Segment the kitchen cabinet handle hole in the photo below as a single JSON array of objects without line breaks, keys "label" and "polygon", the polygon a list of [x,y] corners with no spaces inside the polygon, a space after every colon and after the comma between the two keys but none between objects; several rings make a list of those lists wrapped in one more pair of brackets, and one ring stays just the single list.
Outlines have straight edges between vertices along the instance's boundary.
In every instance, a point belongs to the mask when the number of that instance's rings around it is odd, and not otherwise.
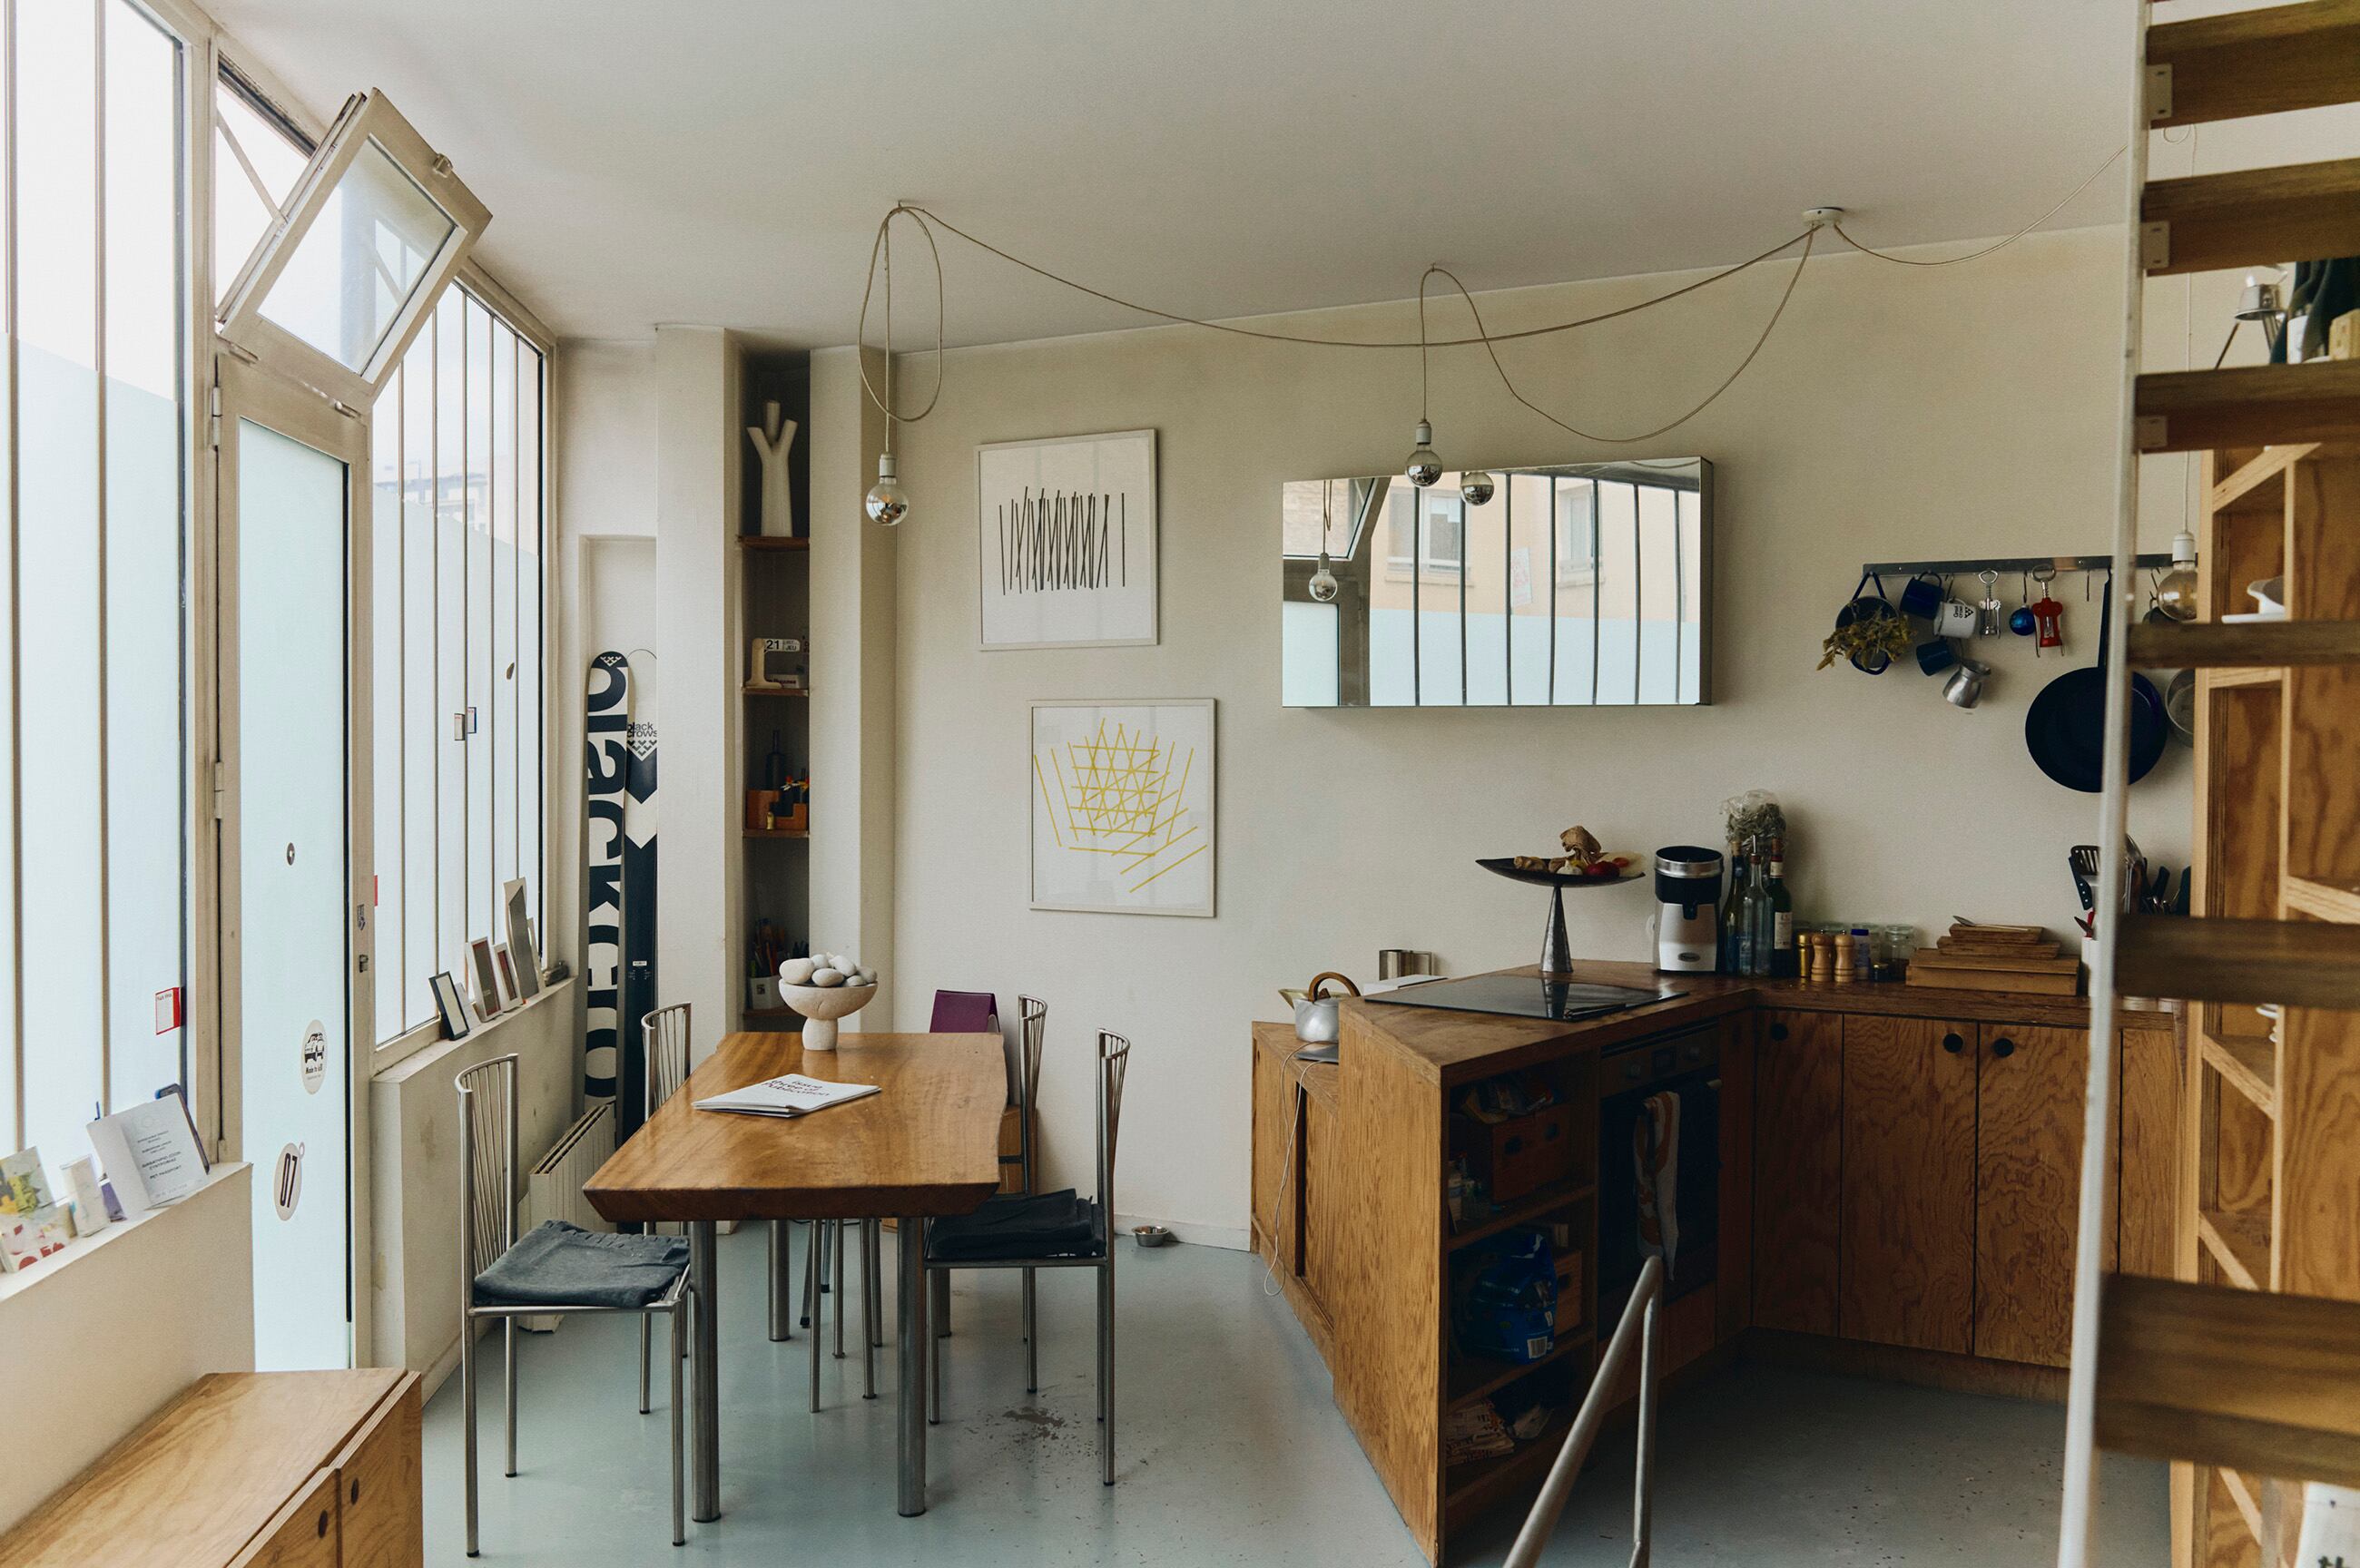
[{"label": "kitchen cabinet handle hole", "polygon": [[316,1528],[318,1536],[323,1540],[328,1532],[330,1519],[329,1511],[323,1510],[318,1516]]},{"label": "kitchen cabinet handle hole", "polygon": [[1993,1043],[1993,1052],[1995,1057],[2004,1059],[2013,1055],[2016,1048],[2016,1042],[2005,1037],[2000,1037]]},{"label": "kitchen cabinet handle hole", "polygon": [[1773,1040],[1782,1041],[1787,1039],[1789,1034],[1788,1026],[1782,1022],[1773,1022],[1769,1027],[1769,1036]]},{"label": "kitchen cabinet handle hole", "polygon": [[1955,1032],[1945,1034],[1942,1042],[1943,1048],[1947,1053],[1957,1054],[1962,1052],[1964,1041],[1961,1036]]},{"label": "kitchen cabinet handle hole", "polygon": [[349,1502],[356,1505],[360,1499],[361,1494],[361,1485],[357,1479],[354,1479],[350,1484],[349,1494]]}]

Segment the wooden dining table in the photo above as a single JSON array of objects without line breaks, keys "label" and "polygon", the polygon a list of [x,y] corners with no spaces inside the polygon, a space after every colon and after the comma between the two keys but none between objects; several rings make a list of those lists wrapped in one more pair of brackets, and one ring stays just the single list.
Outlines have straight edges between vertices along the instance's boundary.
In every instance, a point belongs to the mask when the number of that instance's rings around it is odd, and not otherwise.
[{"label": "wooden dining table", "polygon": [[[924,1268],[924,1219],[977,1210],[999,1184],[998,1128],[1007,1093],[1002,1042],[997,1034],[842,1034],[836,1051],[805,1055],[799,1036],[775,1033],[729,1034],[673,1095],[606,1161],[584,1189],[598,1214],[615,1222],[685,1221],[689,1234],[694,1313],[691,1401],[694,1519],[705,1522],[719,1517],[717,1222],[896,1218],[898,1225],[899,1513],[908,1517],[925,1511],[925,1359],[933,1351]],[[694,1101],[794,1072],[831,1082],[878,1084],[880,1093],[792,1119],[696,1110]]]}]

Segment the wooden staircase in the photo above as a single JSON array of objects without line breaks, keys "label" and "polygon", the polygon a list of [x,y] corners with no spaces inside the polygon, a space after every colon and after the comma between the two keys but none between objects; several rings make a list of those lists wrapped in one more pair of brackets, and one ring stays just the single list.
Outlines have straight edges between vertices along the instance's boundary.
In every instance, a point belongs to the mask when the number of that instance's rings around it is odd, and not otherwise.
[{"label": "wooden staircase", "polygon": [[[2130,374],[2125,386],[2124,474],[2118,510],[2114,704],[2126,708],[2131,668],[2196,670],[2195,918],[2133,917],[2104,925],[2092,975],[2090,1138],[2110,1138],[2112,1021],[2119,996],[2180,997],[2190,1005],[2177,1279],[2108,1275],[2095,1247],[2078,1261],[2060,1568],[2085,1568],[2099,1448],[2171,1460],[2174,1568],[2278,1568],[2291,1556],[2305,1480],[2360,1486],[2360,361]],[[2136,353],[2146,278],[2360,254],[2360,158],[2147,181],[2147,134],[2181,125],[2360,101],[2360,0],[2317,0],[2159,25],[2139,5],[2142,103],[2134,118],[2126,328]],[[2202,453],[2202,612],[2191,624],[2131,624],[2138,457],[2183,451]],[[2282,575],[2288,619],[2234,625],[2221,616],[2251,609],[2247,583]],[[2109,1172],[2085,1160],[2081,1236],[2101,1236]],[[2099,843],[2122,832],[2125,769],[2110,766]],[[2116,868],[2098,907],[2114,908]]]}]

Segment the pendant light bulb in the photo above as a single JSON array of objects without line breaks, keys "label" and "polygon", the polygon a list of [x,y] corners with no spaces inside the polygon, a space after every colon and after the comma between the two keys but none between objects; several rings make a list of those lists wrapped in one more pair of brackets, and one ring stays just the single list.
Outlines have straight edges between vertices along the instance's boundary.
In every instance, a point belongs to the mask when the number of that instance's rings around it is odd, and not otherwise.
[{"label": "pendant light bulb", "polygon": [[1437,481],[1442,471],[1441,461],[1431,447],[1432,433],[1430,424],[1422,419],[1415,428],[1415,447],[1406,461],[1406,476],[1413,485],[1420,488],[1430,487]]},{"label": "pendant light bulb", "polygon": [[1495,494],[1496,486],[1493,476],[1486,471],[1470,471],[1463,475],[1460,488],[1463,500],[1470,506],[1480,506],[1489,503]]},{"label": "pendant light bulb", "polygon": [[2183,528],[2174,538],[2172,545],[2173,566],[2155,585],[2157,606],[2176,621],[2192,621],[2199,615],[2201,605],[2200,582],[2196,567],[2196,539],[2191,532]]},{"label": "pendant light bulb", "polygon": [[1314,601],[1323,604],[1332,603],[1339,592],[1339,583],[1332,570],[1329,557],[1323,548],[1318,559],[1317,568],[1308,582],[1308,592]]},{"label": "pendant light bulb", "polygon": [[910,498],[898,481],[894,453],[889,451],[880,453],[878,469],[878,483],[866,494],[865,504],[867,514],[872,521],[888,528],[898,525],[909,512]]}]

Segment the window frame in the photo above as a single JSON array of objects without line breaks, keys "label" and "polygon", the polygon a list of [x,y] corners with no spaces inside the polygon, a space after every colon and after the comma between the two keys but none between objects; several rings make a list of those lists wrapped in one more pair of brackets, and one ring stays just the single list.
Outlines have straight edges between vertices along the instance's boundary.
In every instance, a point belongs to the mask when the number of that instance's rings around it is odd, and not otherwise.
[{"label": "window frame", "polygon": [[[319,149],[279,214],[244,265],[217,311],[218,330],[223,337],[352,408],[371,406],[432,312],[431,306],[456,276],[489,221],[488,211],[382,93],[373,89],[348,99],[334,121],[314,140]],[[261,308],[361,153],[373,146],[384,154],[453,222],[453,228],[421,273],[364,366],[356,371],[268,318]],[[232,67],[246,82],[259,87],[241,62]]]},{"label": "window frame", "polygon": [[[190,0],[130,0],[180,44],[180,120],[186,198],[177,231],[188,260],[180,297],[183,464],[189,480],[184,521],[188,555],[185,590],[193,604],[217,604],[220,569],[216,459],[208,419],[218,356],[236,354],[216,333],[222,293],[213,261],[215,96],[225,71],[287,125],[317,145],[328,127],[278,78]],[[186,700],[183,831],[191,850],[186,895],[187,955],[182,994],[189,1096],[201,1139],[216,1158],[227,1153],[222,987],[222,891],[220,884],[225,757],[218,683],[219,626],[210,613],[185,616],[180,654],[191,675]],[[563,623],[551,578],[560,492],[554,444],[563,367],[557,337],[532,310],[469,256],[460,260],[450,280],[464,285],[543,356],[543,394],[541,402],[542,643],[539,736],[544,795],[552,776],[560,711],[551,684],[562,663]],[[438,1041],[439,1027],[429,1022],[370,1051],[371,1075]],[[552,840],[559,814],[544,804],[540,851],[545,883],[556,868]],[[366,1152],[355,1149],[355,1182],[365,1179]],[[543,924],[544,964],[552,935]]]}]

